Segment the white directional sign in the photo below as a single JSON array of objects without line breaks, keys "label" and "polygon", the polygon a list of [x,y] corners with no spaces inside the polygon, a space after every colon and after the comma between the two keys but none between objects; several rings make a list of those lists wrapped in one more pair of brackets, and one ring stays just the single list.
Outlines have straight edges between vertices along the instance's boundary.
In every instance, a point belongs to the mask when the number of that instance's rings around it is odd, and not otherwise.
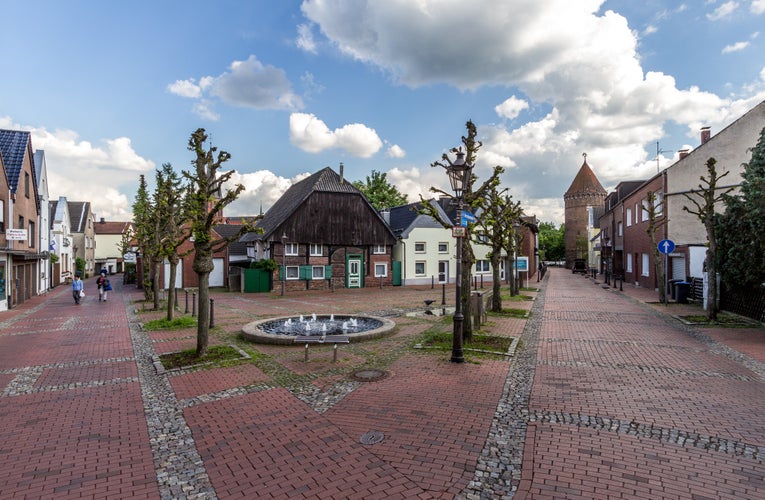
[{"label": "white directional sign", "polygon": [[657,246],[660,253],[664,254],[668,254],[674,251],[675,247],[675,243],[671,240],[665,239],[659,242]]}]

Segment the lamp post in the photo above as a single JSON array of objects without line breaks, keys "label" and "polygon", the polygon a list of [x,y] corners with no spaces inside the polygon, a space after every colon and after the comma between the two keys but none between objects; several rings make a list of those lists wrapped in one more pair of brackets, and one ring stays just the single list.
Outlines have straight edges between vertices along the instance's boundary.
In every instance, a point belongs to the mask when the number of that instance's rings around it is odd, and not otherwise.
[{"label": "lamp post", "polygon": [[462,214],[465,190],[468,186],[471,177],[472,165],[467,164],[464,158],[465,154],[461,149],[453,150],[458,158],[452,163],[444,153],[443,157],[449,164],[445,168],[457,201],[456,222],[459,227],[453,227],[453,234],[456,238],[456,289],[455,312],[453,318],[453,342],[451,362],[458,363],[464,363],[463,342],[463,330],[464,316],[462,310],[462,242],[465,230],[462,224]]},{"label": "lamp post", "polygon": [[286,266],[286,246],[287,236],[285,232],[281,237],[282,244],[283,260],[282,272],[281,289],[281,296],[285,296],[286,273],[287,275]]}]

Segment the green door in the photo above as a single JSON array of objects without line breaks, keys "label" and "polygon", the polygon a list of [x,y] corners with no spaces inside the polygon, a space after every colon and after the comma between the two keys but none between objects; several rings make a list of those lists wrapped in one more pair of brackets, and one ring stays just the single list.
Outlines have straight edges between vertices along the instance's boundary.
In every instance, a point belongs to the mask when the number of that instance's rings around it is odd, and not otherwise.
[{"label": "green door", "polygon": [[402,286],[402,261],[392,261],[392,282],[393,286]]},{"label": "green door", "polygon": [[346,261],[346,288],[359,288],[363,287],[363,255],[359,254],[349,254]]}]

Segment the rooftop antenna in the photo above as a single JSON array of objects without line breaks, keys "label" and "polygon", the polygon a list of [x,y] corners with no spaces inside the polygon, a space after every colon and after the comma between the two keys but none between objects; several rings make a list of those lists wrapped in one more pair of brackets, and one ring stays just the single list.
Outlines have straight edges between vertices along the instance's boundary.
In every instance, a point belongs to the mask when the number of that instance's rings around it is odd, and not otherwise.
[{"label": "rooftop antenna", "polygon": [[660,166],[659,164],[660,160],[659,156],[664,153],[668,152],[672,152],[669,150],[661,150],[660,148],[659,141],[657,141],[656,144],[656,158],[655,158],[657,165],[657,173],[661,172],[660,171]]}]

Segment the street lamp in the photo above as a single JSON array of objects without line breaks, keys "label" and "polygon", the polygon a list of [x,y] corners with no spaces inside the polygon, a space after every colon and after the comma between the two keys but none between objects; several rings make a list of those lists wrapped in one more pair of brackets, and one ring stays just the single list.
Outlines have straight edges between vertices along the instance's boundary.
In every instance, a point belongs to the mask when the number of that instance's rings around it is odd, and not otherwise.
[{"label": "street lamp", "polygon": [[281,237],[282,244],[283,260],[282,272],[281,289],[281,296],[285,296],[285,285],[287,276],[286,263],[286,246],[287,236],[285,231]]},{"label": "street lamp", "polygon": [[462,241],[464,234],[464,229],[462,225],[462,214],[465,190],[469,187],[472,169],[472,165],[467,164],[464,157],[465,153],[460,149],[451,151],[456,153],[457,159],[452,163],[444,153],[443,157],[450,165],[441,165],[446,169],[449,180],[457,202],[456,223],[460,226],[453,229],[453,234],[456,238],[456,289],[455,312],[453,318],[453,342],[451,362],[458,363],[464,363],[463,342],[463,330],[464,316],[462,310]]}]

